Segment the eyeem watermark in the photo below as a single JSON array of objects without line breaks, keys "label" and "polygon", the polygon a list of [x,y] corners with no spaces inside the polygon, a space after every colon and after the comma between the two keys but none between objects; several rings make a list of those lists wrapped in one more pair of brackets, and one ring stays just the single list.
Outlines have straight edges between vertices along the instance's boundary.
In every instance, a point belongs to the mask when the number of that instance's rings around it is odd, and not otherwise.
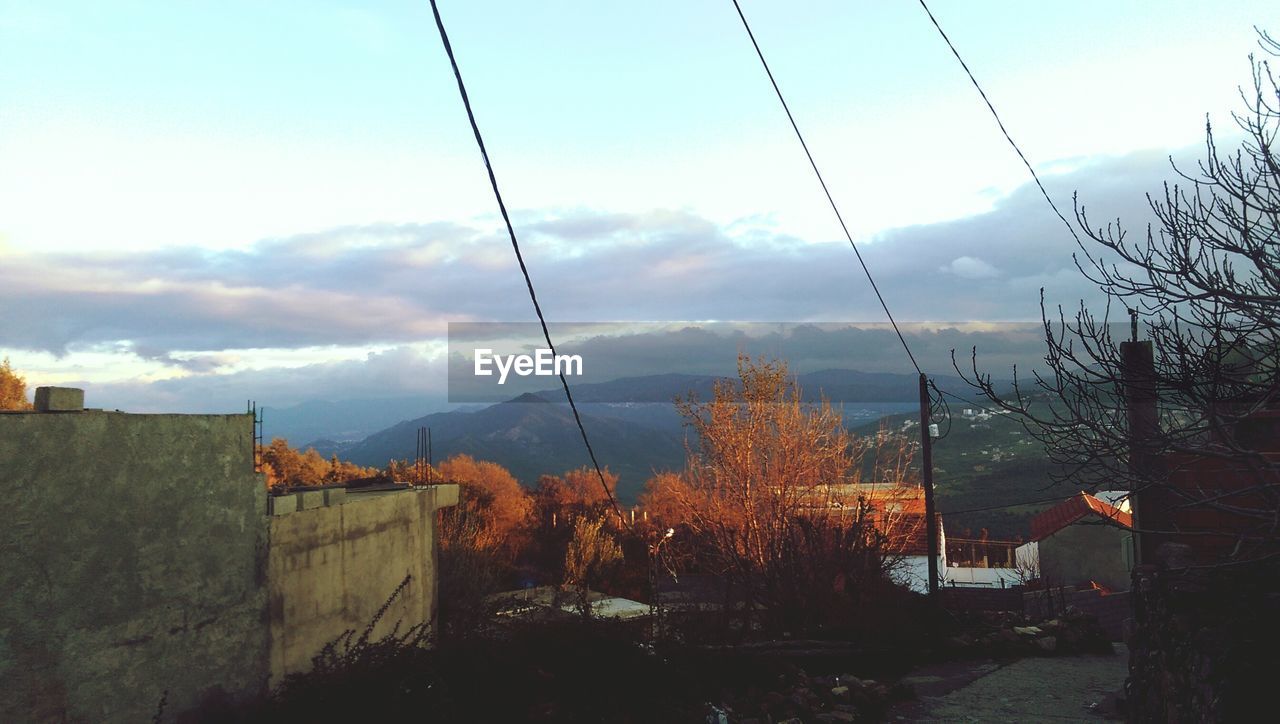
[{"label": "eyeem watermark", "polygon": [[560,355],[547,348],[538,348],[533,355],[523,354],[513,354],[509,355],[495,354],[491,348],[479,348],[474,350],[474,375],[479,376],[492,376],[496,367],[499,385],[504,385],[510,372],[522,377],[536,376],[583,375],[583,361],[581,355]]}]

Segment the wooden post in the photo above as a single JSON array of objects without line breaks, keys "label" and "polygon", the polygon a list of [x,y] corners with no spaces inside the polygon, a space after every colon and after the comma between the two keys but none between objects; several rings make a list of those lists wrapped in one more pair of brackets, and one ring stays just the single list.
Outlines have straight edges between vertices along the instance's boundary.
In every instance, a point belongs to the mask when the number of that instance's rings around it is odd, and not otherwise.
[{"label": "wooden post", "polygon": [[[1166,529],[1170,527],[1162,519],[1167,512],[1162,492],[1154,483],[1159,471],[1154,439],[1158,432],[1157,396],[1152,343],[1148,341],[1121,342],[1123,387],[1127,418],[1129,443],[1130,495],[1129,500],[1135,529]],[[1155,550],[1160,542],[1155,535],[1138,532],[1134,548],[1136,564],[1155,562]]]},{"label": "wooden post", "polygon": [[921,440],[922,448],[922,478],[925,499],[928,558],[928,590],[931,598],[937,600],[939,576],[938,568],[939,540],[933,494],[932,441],[929,428],[930,422],[930,402],[927,376],[921,372],[919,379]]}]

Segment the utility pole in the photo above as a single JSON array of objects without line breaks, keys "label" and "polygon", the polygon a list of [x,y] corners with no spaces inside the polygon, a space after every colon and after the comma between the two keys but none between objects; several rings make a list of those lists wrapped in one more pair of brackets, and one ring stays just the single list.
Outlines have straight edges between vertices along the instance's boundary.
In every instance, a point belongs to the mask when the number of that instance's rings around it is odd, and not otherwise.
[{"label": "utility pole", "polygon": [[930,429],[931,409],[927,376],[921,372],[919,379],[920,413],[920,428],[922,451],[922,480],[924,489],[928,556],[928,587],[930,599],[936,600],[938,592],[939,572],[938,573],[939,540],[933,492],[932,441]]}]

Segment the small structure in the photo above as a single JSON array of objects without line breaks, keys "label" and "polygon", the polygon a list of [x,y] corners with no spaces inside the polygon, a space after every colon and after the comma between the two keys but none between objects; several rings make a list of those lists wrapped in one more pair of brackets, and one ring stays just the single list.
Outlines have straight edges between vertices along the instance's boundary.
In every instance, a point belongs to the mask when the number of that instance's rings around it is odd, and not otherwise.
[{"label": "small structure", "polygon": [[[1031,523],[1034,548],[1027,551],[1027,561],[1033,560],[1044,583],[1053,586],[1092,587],[1099,585],[1110,591],[1127,591],[1130,587],[1130,573],[1133,567],[1132,516],[1128,511],[1083,491],[1037,515]],[[1111,499],[1120,500],[1112,494]]]},{"label": "small structure", "polygon": [[[557,586],[540,586],[531,588],[499,593],[489,597],[489,601],[495,606],[499,618],[548,620],[570,619],[581,615],[579,607],[581,591]],[[649,604],[614,596],[595,591],[586,591],[592,618],[626,621],[647,619],[651,612]]]},{"label": "small structure", "polygon": [[980,539],[948,538],[947,543],[947,559],[949,564],[944,573],[945,584],[952,587],[1009,588],[1026,582],[1016,554],[1021,544],[1015,541]]}]

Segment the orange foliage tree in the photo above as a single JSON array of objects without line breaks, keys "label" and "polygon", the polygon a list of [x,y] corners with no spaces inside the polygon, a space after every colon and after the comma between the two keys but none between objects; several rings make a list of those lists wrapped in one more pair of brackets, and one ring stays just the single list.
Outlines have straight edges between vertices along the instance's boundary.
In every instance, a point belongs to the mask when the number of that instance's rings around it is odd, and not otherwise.
[{"label": "orange foliage tree", "polygon": [[[608,497],[594,468],[584,467],[564,472],[563,476],[543,475],[539,478],[534,494],[540,517],[550,517],[553,513],[559,517],[590,512],[597,512],[607,505]],[[615,494],[619,477],[606,468],[602,471],[604,481],[610,495]]]},{"label": "orange foliage tree", "polygon": [[533,504],[529,495],[507,469],[495,463],[476,460],[468,455],[455,455],[441,462],[431,478],[436,482],[457,484],[461,487],[459,505],[439,510],[439,611],[442,635],[446,637],[466,636],[487,626],[494,605],[491,596],[512,582],[516,557],[527,547],[529,524]]},{"label": "orange foliage tree", "polygon": [[336,455],[327,460],[312,447],[303,452],[291,447],[286,440],[274,437],[269,445],[258,447],[269,487],[310,486],[341,482],[378,475],[380,471],[375,468],[367,468],[339,460]]},{"label": "orange foliage tree", "polygon": [[7,356],[0,364],[0,410],[27,410],[32,409],[32,405],[28,402],[26,395],[26,380],[12,369]]},{"label": "orange foliage tree", "polygon": [[520,549],[533,506],[530,496],[507,469],[495,463],[476,460],[469,455],[459,454],[445,460],[438,466],[442,482],[458,483],[461,487],[461,498],[458,506],[445,509],[442,516],[441,545],[463,544],[486,550],[503,551],[513,558]]},{"label": "orange foliage tree", "polygon": [[712,401],[678,400],[678,408],[696,434],[683,474],[660,474],[650,480],[642,500],[656,519],[679,530],[672,544],[672,557],[693,558],[703,570],[717,575],[726,584],[728,600],[767,627],[791,630],[808,628],[841,606],[865,584],[884,580],[890,567],[901,562],[891,549],[892,538],[900,538],[901,505],[876,505],[861,478],[868,453],[875,455],[876,469],[899,477],[888,482],[893,488],[906,487],[912,446],[891,435],[868,438],[853,437],[845,429],[840,415],[826,402],[806,403],[784,363],[739,357],[739,380],[717,384]]}]

